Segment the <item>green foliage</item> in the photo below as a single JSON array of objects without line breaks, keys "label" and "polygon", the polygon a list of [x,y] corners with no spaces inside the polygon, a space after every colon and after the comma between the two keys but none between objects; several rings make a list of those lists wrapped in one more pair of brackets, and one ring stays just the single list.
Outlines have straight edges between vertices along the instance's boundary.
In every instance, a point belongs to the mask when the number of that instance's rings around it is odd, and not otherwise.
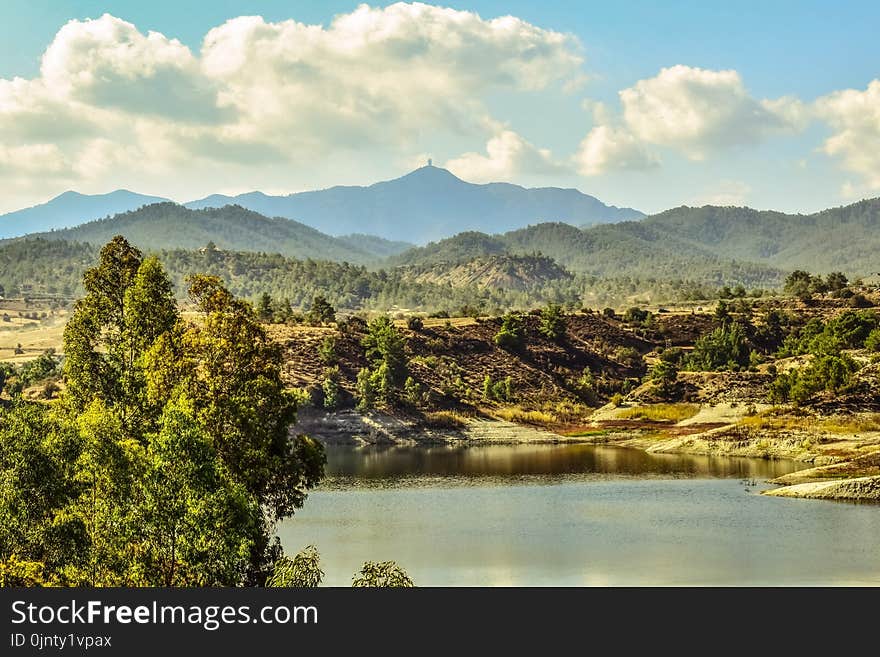
[{"label": "green foliage", "polygon": [[384,369],[380,377],[382,386],[386,388],[389,396],[402,384],[407,372],[405,349],[406,341],[402,334],[398,331],[391,319],[385,316],[380,316],[369,323],[366,336],[362,339],[361,343],[365,350],[365,354],[368,361],[377,374],[379,370]]},{"label": "green foliage", "polygon": [[338,407],[340,402],[339,395],[339,386],[337,381],[339,374],[338,366],[326,369],[324,378],[322,382],[323,402],[323,406],[328,409],[334,409]]},{"label": "green foliage", "polygon": [[668,397],[673,391],[678,378],[678,369],[676,365],[669,361],[659,360],[651,369],[649,375],[649,380],[656,385],[661,395]]},{"label": "green foliage", "polygon": [[628,367],[643,373],[645,366],[644,359],[637,349],[633,347],[621,346],[616,349],[614,355],[614,359]]},{"label": "green foliage", "polygon": [[144,357],[158,339],[173,328],[179,317],[170,283],[156,258],[143,259],[142,254],[121,237],[117,236],[102,248],[98,265],[86,271],[82,281],[87,294],[78,301],[64,331],[64,372],[67,385],[67,398],[73,409],[81,412],[96,398],[118,411],[126,433],[135,434],[152,428],[161,409],[147,400]]},{"label": "green foliage", "polygon": [[394,561],[374,562],[364,562],[363,568],[353,577],[352,587],[389,588],[409,588],[415,586],[409,575],[398,565]]},{"label": "green foliage", "polygon": [[404,394],[403,392],[404,401],[411,406],[417,408],[427,403],[427,394],[424,390],[422,385],[415,380],[412,376],[408,376],[404,384]]},{"label": "green foliage", "polygon": [[502,318],[502,324],[500,330],[494,337],[494,343],[503,349],[510,351],[522,351],[525,347],[525,330],[522,318],[521,316],[513,313],[507,313]]},{"label": "green foliage", "polygon": [[859,368],[858,364],[846,354],[836,355],[827,354],[814,358],[809,365],[801,370],[794,369],[778,374],[770,386],[770,399],[776,403],[792,401],[799,405],[806,403],[817,393],[823,391],[837,393],[843,390],[852,383],[853,375]]},{"label": "green foliage", "polygon": [[336,311],[323,295],[319,294],[314,296],[310,307],[306,316],[307,320],[310,324],[319,326],[332,323],[336,321]]},{"label": "green foliage", "polygon": [[273,317],[273,309],[272,296],[265,292],[261,295],[257,310],[257,315],[261,321],[271,321]]},{"label": "green foliage", "polygon": [[356,381],[356,391],[358,399],[357,405],[357,409],[362,412],[369,410],[375,407],[376,397],[370,370],[366,367],[359,370]]},{"label": "green foliage", "polygon": [[788,295],[800,298],[809,298],[811,295],[811,285],[813,281],[813,277],[808,272],[801,270],[795,270],[785,278],[783,287],[783,291]]},{"label": "green foliage", "polygon": [[697,340],[691,353],[685,361],[686,369],[702,371],[734,370],[748,366],[751,350],[748,339],[742,325],[737,322],[733,322],[718,328]]},{"label": "green foliage", "polygon": [[566,332],[567,324],[564,313],[561,306],[551,303],[541,311],[540,319],[538,327],[538,331],[549,340],[557,342],[561,341],[564,337]]},{"label": "green foliage", "polygon": [[640,324],[646,320],[650,314],[649,312],[638,307],[630,307],[625,313],[623,317],[624,321],[630,324]]},{"label": "green foliage", "polygon": [[60,359],[55,356],[54,349],[49,349],[36,359],[24,363],[18,367],[17,374],[20,385],[24,388],[29,387],[47,378],[58,374],[58,367],[60,363]]},{"label": "green foliage", "polygon": [[847,310],[833,318],[825,324],[819,318],[813,318],[797,331],[793,332],[786,338],[780,351],[780,355],[791,356],[807,354],[822,355],[838,354],[841,349],[852,349],[866,346],[869,335],[880,326],[880,318],[875,311],[869,310],[861,311]]},{"label": "green foliage", "polygon": [[318,355],[323,365],[327,367],[332,367],[338,363],[338,356],[336,351],[337,343],[336,339],[331,336],[326,336],[318,347]]},{"label": "green foliage", "polygon": [[483,394],[486,399],[492,401],[507,402],[511,402],[515,400],[514,390],[512,378],[509,376],[494,382],[492,380],[488,373],[483,380]]},{"label": "green foliage", "polygon": [[318,587],[323,579],[324,573],[320,567],[320,556],[315,546],[309,544],[292,558],[283,557],[276,562],[273,572],[266,582],[266,587],[283,587],[314,588]]},{"label": "green foliage", "polygon": [[[77,303],[65,334],[67,392],[61,400],[47,405],[20,402],[0,413],[0,558],[8,578],[21,583],[44,581],[82,585],[221,586],[262,583],[279,549],[271,540],[275,520],[292,514],[323,474],[324,457],[322,445],[304,436],[288,437],[288,428],[295,418],[296,401],[281,381],[282,353],[265,333],[251,305],[232,296],[214,277],[195,276],[189,290],[198,317],[185,321],[178,316],[168,280],[155,258],[145,259],[121,237],[102,248],[100,263],[84,276],[85,297]],[[28,365],[24,379],[43,378],[57,363],[50,353]]]},{"label": "green foliage", "polygon": [[880,352],[880,328],[874,328],[865,340],[865,348],[872,352]]}]

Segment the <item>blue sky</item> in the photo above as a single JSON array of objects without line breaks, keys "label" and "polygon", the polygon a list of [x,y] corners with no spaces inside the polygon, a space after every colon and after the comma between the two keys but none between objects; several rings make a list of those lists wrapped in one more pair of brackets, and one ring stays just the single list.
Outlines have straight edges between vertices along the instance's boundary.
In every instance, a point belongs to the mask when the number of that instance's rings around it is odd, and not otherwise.
[{"label": "blue sky", "polygon": [[[358,3],[217,0],[213,2],[5,1],[0,14],[0,210],[38,202],[69,188],[94,193],[122,186],[185,200],[216,191],[294,191],[340,183],[364,184],[403,173],[429,155],[463,177],[479,182],[501,179],[528,185],[573,186],[611,203],[655,211],[681,204],[726,203],[807,212],[880,194],[880,81],[880,41],[876,37],[880,4],[809,2],[451,2],[437,5],[457,11],[426,14],[413,7],[382,11],[391,3],[372,3],[368,20],[351,21],[347,30],[332,30],[334,15],[353,15]],[[202,50],[204,35],[232,18],[261,15],[260,26],[235,20],[209,54]],[[346,41],[361,39],[360,29],[389,35],[349,54]],[[508,14],[521,20],[513,31],[491,20]],[[289,19],[316,27],[317,32],[281,27]],[[52,65],[44,71],[40,59],[54,41]],[[210,64],[231,58],[235,52],[236,70]],[[114,18],[90,25],[107,12]]]}]

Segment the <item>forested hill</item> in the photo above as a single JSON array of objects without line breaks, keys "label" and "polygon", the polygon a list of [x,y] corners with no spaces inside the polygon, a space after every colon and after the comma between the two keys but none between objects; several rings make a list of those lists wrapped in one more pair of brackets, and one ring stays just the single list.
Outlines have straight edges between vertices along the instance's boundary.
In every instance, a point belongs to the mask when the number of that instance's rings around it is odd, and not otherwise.
[{"label": "forested hill", "polygon": [[424,166],[400,178],[363,187],[341,186],[283,196],[271,196],[255,192],[232,197],[216,195],[186,204],[193,208],[216,207],[234,203],[267,215],[294,218],[331,235],[355,232],[363,232],[391,239],[404,239],[411,242],[424,243],[468,230],[499,232],[518,228],[541,221],[560,221],[581,225],[641,218],[643,214],[634,209],[610,206],[593,197],[574,189],[548,188],[526,188],[506,183],[474,184],[465,182],[441,167]]},{"label": "forested hill", "polygon": [[71,191],[65,192],[45,203],[31,207],[0,215],[0,238],[7,238],[79,225],[85,222],[136,209],[145,205],[166,201],[167,199],[139,194],[125,190],[117,190],[106,194],[86,195]]},{"label": "forested hill", "polygon": [[[219,276],[233,293],[256,302],[264,292],[279,302],[289,302],[293,308],[307,308],[315,294],[324,295],[338,310],[379,310],[408,309],[426,312],[470,313],[475,309],[496,314],[512,309],[536,308],[549,302],[596,307],[630,304],[638,300],[660,303],[680,299],[708,299],[717,296],[718,288],[690,277],[686,271],[677,279],[663,280],[630,276],[607,278],[572,274],[544,256],[486,256],[453,266],[409,266],[375,271],[349,263],[288,258],[278,254],[253,252],[175,249],[154,251],[174,283],[177,296],[185,299],[185,277],[199,272]],[[62,303],[83,294],[81,282],[84,271],[94,265],[101,245],[40,238],[12,240],[0,244],[0,295],[55,298]],[[778,287],[780,278],[771,283]]]},{"label": "forested hill", "polygon": [[629,276],[646,279],[665,280],[689,279],[712,285],[776,286],[783,276],[779,269],[765,265],[723,258],[708,250],[658,233],[641,222],[627,222],[623,224],[604,225],[585,230],[561,223],[545,223],[498,235],[468,232],[404,252],[387,260],[387,266],[425,267],[443,264],[450,266],[483,256],[543,254],[571,271],[601,277]]},{"label": "forested hill", "polygon": [[727,282],[760,283],[764,276],[773,272],[801,269],[819,273],[842,271],[851,275],[864,275],[880,271],[880,199],[872,199],[808,215],[794,215],[746,208],[706,206],[700,208],[680,207],[641,220],[599,225],[581,229],[562,223],[542,223],[502,234],[491,235],[469,231],[389,258],[388,265],[422,265],[457,262],[484,255],[542,253],[573,271],[603,276],[635,275],[644,277],[675,278],[684,273],[702,280],[723,280]]},{"label": "forested hill", "polygon": [[[856,275],[873,273],[880,270],[880,197],[807,215],[793,215],[770,211],[759,211],[748,208],[707,206],[698,208],[680,207],[647,218],[640,223],[654,235],[710,251],[720,256],[769,264],[784,269],[804,269],[816,272],[842,271]],[[622,231],[632,230],[628,225],[618,225],[613,228]]]},{"label": "forested hill", "polygon": [[228,206],[217,209],[192,210],[170,202],[155,204],[108,218],[91,222],[72,228],[36,235],[51,240],[67,240],[102,245],[118,234],[124,235],[129,241],[144,250],[174,249],[200,249],[212,241],[219,250],[248,251],[278,253],[289,257],[351,262],[361,264],[373,262],[383,257],[400,252],[411,245],[368,236],[331,237],[303,224],[285,218],[269,218],[239,206]]}]

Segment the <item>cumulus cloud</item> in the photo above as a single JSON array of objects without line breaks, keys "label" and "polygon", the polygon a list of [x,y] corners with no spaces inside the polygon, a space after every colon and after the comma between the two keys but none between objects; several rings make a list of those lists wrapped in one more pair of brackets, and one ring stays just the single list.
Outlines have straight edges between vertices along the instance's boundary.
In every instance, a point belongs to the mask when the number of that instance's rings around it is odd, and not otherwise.
[{"label": "cumulus cloud", "polygon": [[555,160],[549,150],[538,148],[511,130],[503,130],[498,134],[491,138],[486,145],[486,155],[470,151],[446,162],[444,166],[460,177],[469,181],[480,182],[504,181],[521,174],[533,174],[540,175],[567,172],[567,166]]},{"label": "cumulus cloud", "polygon": [[702,159],[707,152],[727,147],[757,142],[770,133],[796,127],[801,121],[799,105],[795,99],[764,101],[753,98],[747,91],[738,72],[733,70],[716,71],[679,65],[662,69],[657,76],[637,82],[634,86],[620,92],[624,120],[634,136],[646,142],[676,148],[694,159]]},{"label": "cumulus cloud", "polygon": [[424,149],[423,136],[450,135],[460,139],[493,140],[488,159],[509,158],[530,168],[542,163],[542,151],[491,128],[497,123],[483,101],[494,92],[527,93],[580,80],[582,60],[581,47],[574,37],[535,26],[512,16],[484,19],[475,13],[415,3],[398,3],[381,9],[363,5],[322,27],[290,20],[274,23],[257,16],[235,18],[208,31],[198,53],[175,39],[156,32],[142,32],[134,25],[108,14],[94,20],[73,20],[61,28],[43,55],[38,78],[0,79],[0,142],[8,155],[9,149],[51,144],[58,150],[53,157],[33,157],[27,166],[66,167],[72,176],[85,179],[117,167],[138,166],[173,171],[184,163],[239,166],[285,164],[291,172],[340,150],[392,160]]},{"label": "cumulus cloud", "polygon": [[593,176],[616,170],[646,170],[659,166],[659,159],[657,155],[648,151],[643,143],[624,128],[605,125],[598,125],[592,129],[581,143],[575,156],[578,171],[585,176]]},{"label": "cumulus cloud", "polygon": [[824,143],[822,149],[827,155],[839,158],[846,169],[863,176],[864,186],[847,183],[843,191],[845,196],[856,196],[860,187],[870,190],[880,189],[880,79],[872,80],[864,91],[851,89],[836,92],[818,99],[815,104],[815,110],[818,116],[827,122],[833,133]]},{"label": "cumulus cloud", "polygon": [[602,104],[586,102],[585,107],[594,114],[594,127],[581,143],[576,158],[582,175],[596,175],[615,170],[642,170],[656,167],[660,160],[653,148],[666,147],[695,160],[702,160],[709,154],[728,148],[754,144],[775,133],[795,132],[803,129],[811,118],[811,109],[796,98],[758,99],[749,94],[736,70],[711,70],[678,65],[663,69],[654,77],[641,80],[618,93],[623,111],[617,118]]}]

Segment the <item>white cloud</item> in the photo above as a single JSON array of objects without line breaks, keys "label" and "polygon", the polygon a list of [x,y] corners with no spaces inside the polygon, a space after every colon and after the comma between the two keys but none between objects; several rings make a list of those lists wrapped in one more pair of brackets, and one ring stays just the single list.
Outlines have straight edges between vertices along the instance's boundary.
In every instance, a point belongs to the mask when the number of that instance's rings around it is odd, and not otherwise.
[{"label": "white cloud", "polygon": [[859,196],[859,189],[866,191],[880,189],[880,79],[875,79],[862,91],[851,89],[836,92],[818,99],[815,104],[816,114],[827,122],[834,133],[824,143],[822,150],[829,156],[839,158],[846,169],[860,175],[865,183],[858,186],[848,181],[842,193],[849,197]]},{"label": "white cloud", "polygon": [[488,141],[485,154],[469,152],[446,162],[444,166],[458,176],[466,180],[476,182],[489,182],[506,181],[521,174],[533,174],[540,175],[567,172],[567,167],[554,159],[549,150],[538,148],[513,131],[505,129]]},{"label": "white cloud", "polygon": [[633,86],[620,92],[624,121],[633,135],[642,141],[677,149],[693,159],[703,159],[707,153],[721,148],[754,143],[774,132],[800,127],[804,120],[802,105],[794,99],[758,100],[749,95],[738,72],[731,70],[716,71],[679,65],[662,69],[657,76],[639,81]]},{"label": "white cloud", "polygon": [[597,124],[580,144],[575,159],[579,172],[586,176],[593,176],[616,170],[647,170],[659,166],[659,158],[645,148],[644,144],[623,128]]},{"label": "white cloud", "polygon": [[49,157],[29,157],[28,171],[66,169],[71,178],[110,187],[145,170],[182,185],[182,178],[204,178],[206,168],[221,170],[241,184],[248,175],[253,185],[278,184],[282,176],[313,169],[316,163],[346,151],[362,161],[395,161],[441,142],[444,136],[492,142],[484,167],[539,166],[544,160],[543,151],[499,132],[484,99],[496,92],[529,93],[557,83],[575,85],[581,77],[582,49],[574,37],[535,26],[512,16],[485,20],[475,13],[415,3],[399,3],[383,8],[359,7],[324,26],[288,21],[273,23],[258,17],[238,17],[208,31],[199,53],[163,33],[139,31],[135,25],[106,14],[97,20],[71,21],[61,28],[44,54],[38,78],[0,79],[0,142],[5,150],[51,144],[58,150]]}]

